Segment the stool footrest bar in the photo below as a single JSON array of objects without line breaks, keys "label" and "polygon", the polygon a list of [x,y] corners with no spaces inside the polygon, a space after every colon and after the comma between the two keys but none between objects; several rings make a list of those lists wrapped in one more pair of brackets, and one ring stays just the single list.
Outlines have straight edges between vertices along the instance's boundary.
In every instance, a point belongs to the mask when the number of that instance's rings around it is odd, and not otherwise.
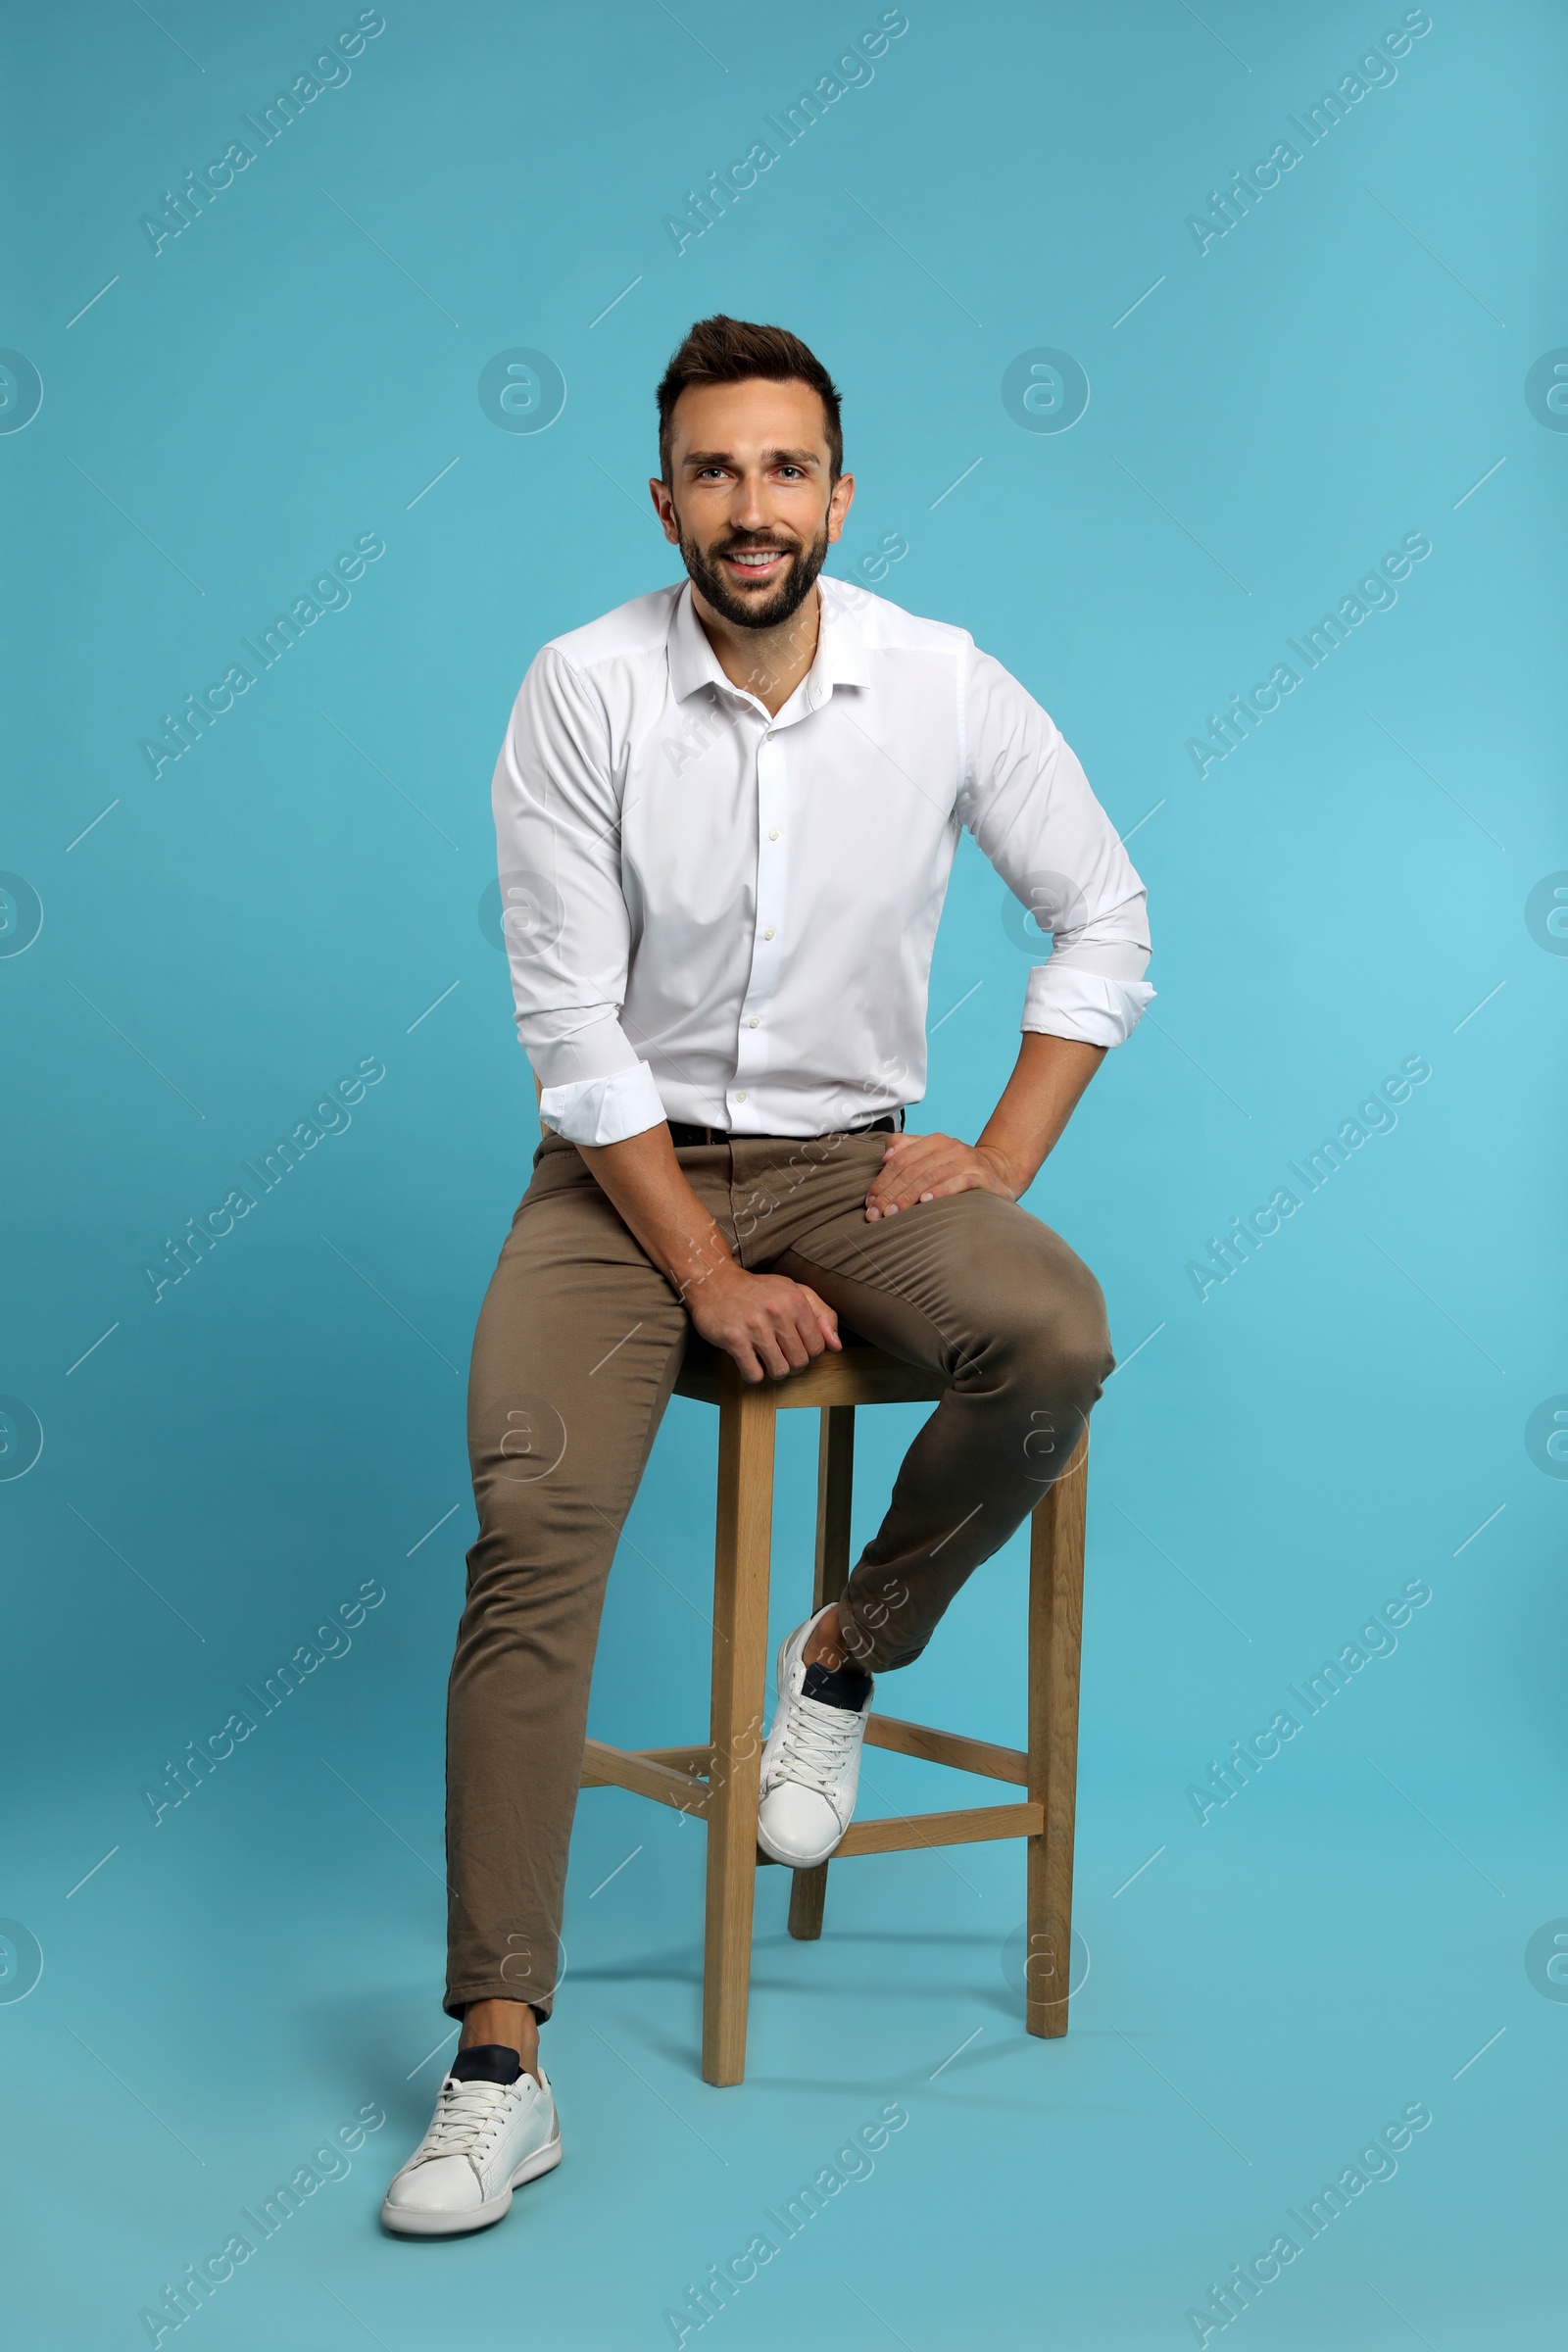
[{"label": "stool footrest bar", "polygon": [[631,1752],[686,1775],[707,1777],[710,1769],[711,1745],[706,1742],[699,1745],[690,1744]]},{"label": "stool footrest bar", "polygon": [[[676,1769],[652,1755],[620,1749],[591,1739],[585,1740],[581,1787],[615,1786],[699,1817],[707,1816],[710,1800],[710,1788],[691,1771]],[[677,1754],[702,1754],[706,1766],[708,1750],[679,1750]]]},{"label": "stool footrest bar", "polygon": [[865,1743],[1022,1787],[1029,1785],[1028,1757],[1024,1751],[907,1721],[882,1716],[873,1711],[866,1721]]},{"label": "stool footrest bar", "polygon": [[[853,1823],[831,1857],[832,1862],[862,1855],[1040,1835],[1044,1828],[1044,1806],[1035,1800],[1020,1803]],[[773,1859],[758,1849],[759,1864],[769,1863]]]}]

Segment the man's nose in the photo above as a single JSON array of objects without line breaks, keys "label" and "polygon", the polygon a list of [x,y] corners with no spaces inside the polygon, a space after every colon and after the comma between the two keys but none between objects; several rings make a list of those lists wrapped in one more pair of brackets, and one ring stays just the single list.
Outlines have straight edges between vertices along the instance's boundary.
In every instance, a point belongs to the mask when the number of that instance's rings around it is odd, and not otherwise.
[{"label": "man's nose", "polygon": [[731,510],[732,527],[753,531],[763,531],[771,528],[773,519],[765,496],[765,486],[761,475],[742,475],[737,483]]}]

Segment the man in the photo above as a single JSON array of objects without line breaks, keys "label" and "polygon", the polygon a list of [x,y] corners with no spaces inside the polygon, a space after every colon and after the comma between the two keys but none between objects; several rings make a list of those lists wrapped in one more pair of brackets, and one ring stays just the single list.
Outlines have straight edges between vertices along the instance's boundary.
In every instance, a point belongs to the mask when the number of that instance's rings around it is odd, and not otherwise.
[{"label": "man", "polygon": [[[494,776],[499,863],[518,1032],[541,1085],[542,1145],[479,1316],[471,1368],[468,1439],[478,1520],[449,1701],[450,2014],[464,2029],[429,2132],[388,2190],[386,2225],[412,2234],[454,2234],[500,2219],[515,2185],[559,2162],[561,2137],[537,2035],[553,2002],[563,1892],[605,1579],[691,1331],[729,1353],[745,1380],[786,1379],[840,1343],[838,1323],[953,1382],[905,1459],[887,1515],[837,1602],[795,1631],[780,1652],[777,1712],[762,1756],[759,1841],[797,1868],[826,1859],[850,1823],[872,1676],[914,1659],[966,1576],[1003,1544],[1067,1461],[1113,1360],[1097,1281],[1059,1237],[1017,1205],[1107,1049],[1128,1036],[1150,997],[1143,885],[1052,719],[965,634],[819,574],[850,509],[837,390],[793,334],[717,316],[694,326],[661,381],[658,514],[689,575],[546,646],[523,680]],[[1027,986],[1018,1064],[977,1143],[904,1132],[904,1110],[924,1094],[926,992],[933,940],[960,826],[1054,938]]]}]

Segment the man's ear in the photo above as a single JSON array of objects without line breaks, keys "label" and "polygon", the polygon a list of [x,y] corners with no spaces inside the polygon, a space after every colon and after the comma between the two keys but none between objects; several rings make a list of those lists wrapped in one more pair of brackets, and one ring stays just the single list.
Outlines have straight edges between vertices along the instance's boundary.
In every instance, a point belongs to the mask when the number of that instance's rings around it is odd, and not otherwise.
[{"label": "man's ear", "polygon": [[827,521],[827,534],[830,545],[838,540],[853,502],[855,487],[854,474],[842,474],[834,486],[831,494]]},{"label": "man's ear", "polygon": [[[673,503],[666,485],[660,480],[650,476],[649,485],[650,493],[658,518],[667,540],[671,544],[679,544],[679,526],[673,511]],[[665,503],[666,499],[669,503],[667,513]]]}]

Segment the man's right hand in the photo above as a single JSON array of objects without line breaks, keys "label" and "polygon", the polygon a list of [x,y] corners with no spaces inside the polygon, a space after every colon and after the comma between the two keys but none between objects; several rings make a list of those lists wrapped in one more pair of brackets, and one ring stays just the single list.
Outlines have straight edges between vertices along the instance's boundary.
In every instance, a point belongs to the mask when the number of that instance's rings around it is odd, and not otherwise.
[{"label": "man's right hand", "polygon": [[714,1268],[685,1290],[683,1301],[700,1336],[730,1355],[745,1380],[755,1385],[767,1377],[779,1379],[804,1369],[826,1349],[841,1350],[836,1314],[811,1289],[782,1276],[751,1273],[731,1261]]}]

